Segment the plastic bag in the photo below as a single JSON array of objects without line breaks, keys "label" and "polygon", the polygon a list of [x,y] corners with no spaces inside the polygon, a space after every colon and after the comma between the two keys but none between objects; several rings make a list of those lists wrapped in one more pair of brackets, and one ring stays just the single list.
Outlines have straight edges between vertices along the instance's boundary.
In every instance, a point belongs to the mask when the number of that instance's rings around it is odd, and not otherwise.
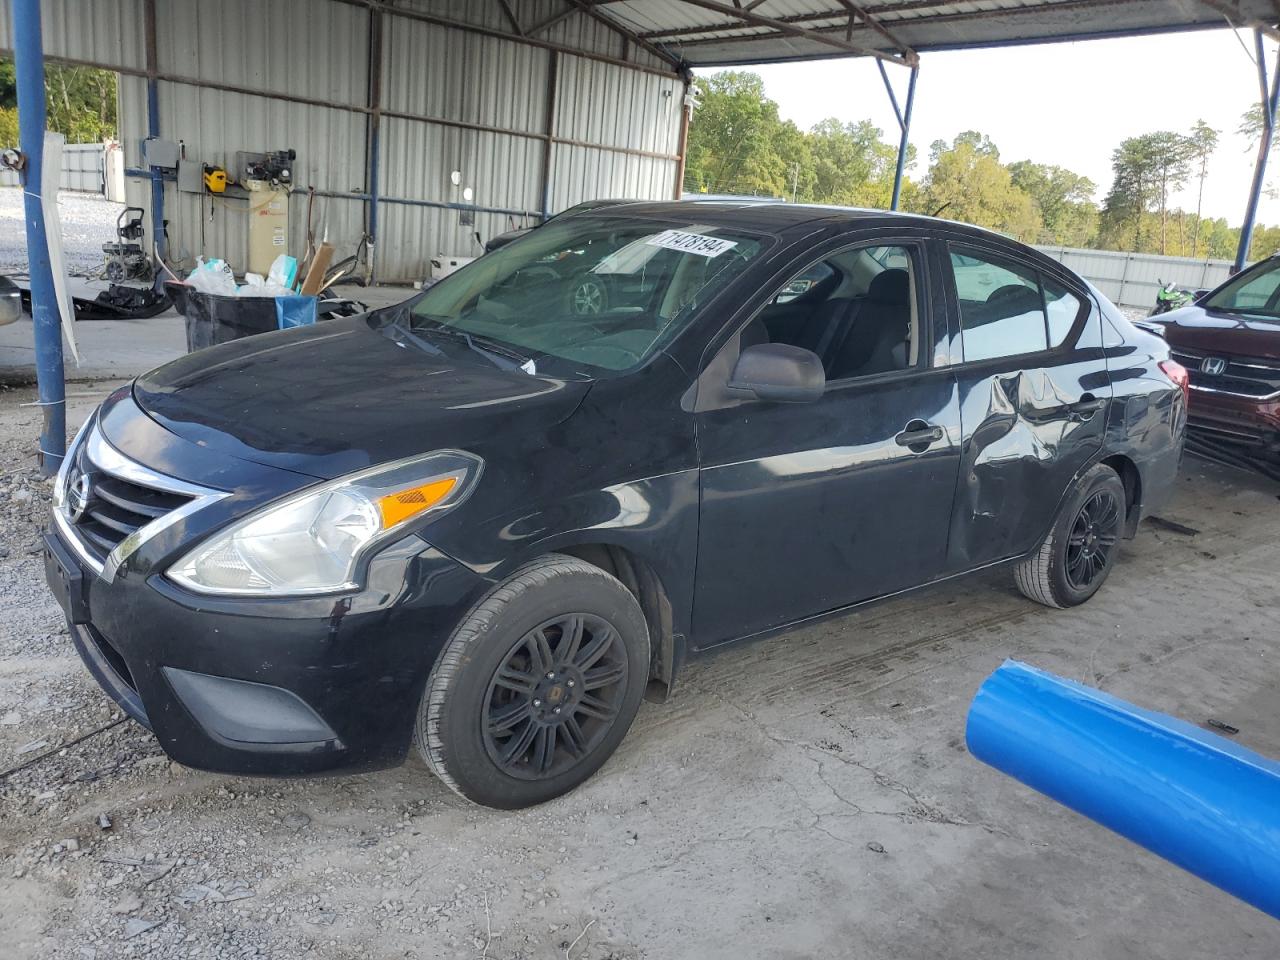
[{"label": "plastic bag", "polygon": [[298,267],[297,258],[282,254],[273,261],[267,279],[267,284],[283,287],[290,292],[295,284]]},{"label": "plastic bag", "polygon": [[236,296],[237,286],[231,268],[225,261],[216,258],[206,261],[199,257],[196,266],[188,276],[186,282],[196,290],[202,293],[229,296]]},{"label": "plastic bag", "polygon": [[245,275],[245,284],[237,290],[237,295],[244,297],[279,297],[292,295],[293,291],[279,283],[269,280],[265,280],[261,275],[250,273]]}]

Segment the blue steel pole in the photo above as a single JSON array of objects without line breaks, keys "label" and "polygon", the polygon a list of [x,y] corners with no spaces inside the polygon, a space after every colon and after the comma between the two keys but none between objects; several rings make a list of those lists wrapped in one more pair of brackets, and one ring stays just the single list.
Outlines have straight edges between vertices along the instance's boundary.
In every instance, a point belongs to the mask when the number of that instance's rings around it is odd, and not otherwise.
[{"label": "blue steel pole", "polygon": [[45,475],[57,473],[66,451],[65,387],[61,324],[49,254],[41,196],[43,180],[43,155],[46,115],[40,0],[11,0],[21,150],[25,158],[23,188],[39,402],[44,414],[43,432],[40,439],[40,463]]},{"label": "blue steel pole", "polygon": [[1173,717],[1142,709],[1103,692],[1011,660],[995,671],[980,687],[967,714],[966,741],[971,755],[1270,915],[1280,919],[1280,764]]},{"label": "blue steel pole", "polygon": [[[896,211],[899,207],[903,176],[908,147],[908,143],[916,86],[920,66],[914,65],[911,70],[905,106],[901,118],[901,135],[896,166],[890,209]],[[897,106],[895,101],[894,106],[896,112]]]},{"label": "blue steel pole", "polygon": [[[158,59],[156,35],[156,15],[155,0],[145,0],[143,7],[145,52],[147,73],[146,98],[148,137],[154,139],[160,137],[160,115],[158,95]],[[161,257],[167,257],[168,253],[164,230],[164,184],[163,173],[160,169],[147,165],[151,181],[151,200],[152,242]],[[155,273],[154,287],[157,291],[163,289],[163,273],[158,263]]]},{"label": "blue steel pole", "polygon": [[1264,184],[1271,143],[1274,136],[1277,117],[1277,108],[1280,103],[1280,62],[1276,66],[1269,93],[1263,34],[1255,30],[1255,43],[1263,110],[1263,129],[1245,216],[1234,266],[1235,272],[1241,270],[1247,260],[1253,236],[1258,205]]}]

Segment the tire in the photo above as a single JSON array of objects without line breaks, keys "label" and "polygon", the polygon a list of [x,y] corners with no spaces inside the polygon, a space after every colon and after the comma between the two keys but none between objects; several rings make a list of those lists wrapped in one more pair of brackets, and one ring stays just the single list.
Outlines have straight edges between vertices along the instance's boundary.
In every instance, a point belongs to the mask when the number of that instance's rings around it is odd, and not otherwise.
[{"label": "tire", "polygon": [[597,316],[609,310],[609,291],[604,281],[595,277],[587,276],[574,285],[567,298],[567,306],[570,313],[575,316]]},{"label": "tire", "polygon": [[1124,527],[1127,502],[1124,484],[1112,467],[1099,463],[1084,474],[1060,510],[1049,533],[1037,551],[1016,565],[1014,575],[1018,588],[1027,598],[1050,607],[1065,608],[1085,603],[1103,585],[1115,563],[1119,540]]},{"label": "tire", "polygon": [[636,597],[618,580],[598,567],[565,555],[550,555],[522,566],[483,599],[461,621],[432,669],[416,720],[414,737],[425,761],[438,778],[467,801],[503,809],[517,809],[548,801],[577,787],[600,768],[623,740],[638,710],[648,679],[650,656],[647,623]]}]

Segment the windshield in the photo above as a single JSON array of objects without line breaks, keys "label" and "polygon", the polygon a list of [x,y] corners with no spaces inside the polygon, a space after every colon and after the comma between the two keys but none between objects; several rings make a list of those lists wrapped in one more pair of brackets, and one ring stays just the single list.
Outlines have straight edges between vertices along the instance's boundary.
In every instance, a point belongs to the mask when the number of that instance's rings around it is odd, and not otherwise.
[{"label": "windshield", "polygon": [[409,318],[411,330],[470,338],[468,343],[501,351],[529,373],[590,369],[592,373],[625,371],[638,365],[678,334],[701,306],[733,280],[764,246],[761,237],[684,220],[658,221],[618,217],[575,217],[549,223],[515,242],[486,255],[428,289],[414,305]]},{"label": "windshield", "polygon": [[1255,315],[1280,320],[1280,259],[1267,263],[1259,268],[1244,272],[1226,284],[1205,300],[1204,305],[1207,309]]}]

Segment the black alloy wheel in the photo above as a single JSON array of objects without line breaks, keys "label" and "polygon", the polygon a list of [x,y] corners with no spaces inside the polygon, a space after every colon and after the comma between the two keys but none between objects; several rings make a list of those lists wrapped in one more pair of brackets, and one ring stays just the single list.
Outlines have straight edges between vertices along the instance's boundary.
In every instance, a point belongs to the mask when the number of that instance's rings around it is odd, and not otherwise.
[{"label": "black alloy wheel", "polygon": [[513,777],[530,781],[560,774],[591,752],[606,735],[620,712],[626,687],[628,656],[620,633],[603,618],[585,613],[571,613],[551,619],[530,630],[513,646],[491,678],[483,709],[483,735],[486,752],[499,769]]},{"label": "black alloy wheel", "polygon": [[516,809],[547,801],[577,787],[601,768],[623,740],[639,709],[651,668],[649,627],[636,596],[610,572],[576,557],[551,553],[522,565],[478,602],[458,625],[430,671],[414,730],[423,759],[445,785],[470,801],[504,809]]},{"label": "black alloy wheel", "polygon": [[1119,555],[1118,539],[1133,535],[1129,528],[1136,505],[1130,506],[1129,490],[1111,465],[1100,463],[1088,469],[1067,493],[1051,528],[1037,549],[1014,566],[1014,579],[1023,594],[1036,602],[1055,608],[1068,608],[1085,602],[1097,592],[1110,575]]},{"label": "black alloy wheel", "polygon": [[1066,574],[1068,582],[1077,589],[1087,589],[1103,575],[1119,538],[1122,507],[1111,489],[1100,489],[1087,500],[1076,516],[1067,542],[1066,563]]}]

